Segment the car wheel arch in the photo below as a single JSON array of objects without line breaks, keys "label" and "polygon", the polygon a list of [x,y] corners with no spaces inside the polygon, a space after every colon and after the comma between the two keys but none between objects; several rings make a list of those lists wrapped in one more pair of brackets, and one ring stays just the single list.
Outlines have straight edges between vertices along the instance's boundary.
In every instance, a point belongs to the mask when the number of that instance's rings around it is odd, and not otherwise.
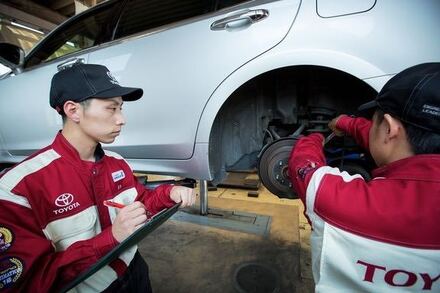
[{"label": "car wheel arch", "polygon": [[[380,70],[378,67],[358,57],[338,53],[330,51],[325,51],[318,53],[316,49],[311,51],[274,54],[276,56],[265,57],[268,53],[245,64],[232,73],[222,81],[210,96],[204,107],[199,120],[195,142],[198,143],[208,143],[214,120],[224,103],[231,97],[233,93],[243,85],[257,77],[268,72],[285,68],[293,68],[303,66],[316,66],[342,72],[350,75],[371,86],[374,90],[379,91],[388,78],[384,78],[382,82],[370,82],[374,77],[383,76],[390,74]],[[321,57],[316,58],[317,54]]]},{"label": "car wheel arch", "polygon": [[[352,73],[348,73],[334,67],[318,65],[311,62],[293,63],[288,65],[284,62],[284,66],[275,67],[276,63],[271,66],[261,66],[256,65],[251,71],[246,65],[241,68],[229,76],[216,90],[211,96],[205,107],[199,122],[198,132],[196,138],[196,143],[208,143],[210,147],[209,157],[211,177],[216,178],[219,168],[223,169],[224,165],[223,158],[217,159],[217,163],[213,163],[216,159],[212,157],[213,153],[217,154],[222,151],[220,146],[212,147],[216,144],[212,140],[212,134],[216,131],[214,124],[218,116],[222,113],[222,109],[234,95],[242,86],[251,82],[261,76],[270,72],[286,70],[292,70],[308,68],[319,68],[352,76],[358,83],[362,83],[376,91],[377,91],[378,84],[369,84],[368,80],[363,82],[362,76],[356,76]],[[254,72],[253,77],[247,72]],[[370,67],[369,72],[372,72]],[[254,70],[259,68],[261,70]]]}]

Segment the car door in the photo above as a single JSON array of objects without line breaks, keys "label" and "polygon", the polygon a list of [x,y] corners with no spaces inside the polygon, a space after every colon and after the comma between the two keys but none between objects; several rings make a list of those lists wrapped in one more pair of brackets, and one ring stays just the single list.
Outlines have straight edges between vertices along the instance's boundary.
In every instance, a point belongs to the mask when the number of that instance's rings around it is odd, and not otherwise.
[{"label": "car door", "polygon": [[128,0],[114,33],[114,41],[104,48],[90,52],[89,63],[105,64],[122,84],[144,88],[144,97],[139,101],[124,104],[127,123],[118,139],[109,148],[128,158],[173,159],[187,159],[192,156],[198,123],[204,107],[213,91],[232,73],[245,63],[277,45],[287,33],[293,22],[301,0],[265,1],[237,1],[155,0],[151,1],[137,0]]},{"label": "car door", "polygon": [[68,66],[69,63],[78,62],[86,63],[88,59],[88,50],[95,49],[103,37],[103,29],[119,3],[113,1],[70,20],[56,29],[39,43],[35,49],[30,52],[26,59],[23,72],[16,74],[12,74],[0,81],[0,130],[1,136],[0,141],[3,150],[0,154],[1,161],[17,161],[20,157],[29,155],[33,152],[51,143],[58,130],[62,128],[62,120],[56,111],[49,106],[49,95],[51,78],[58,70],[58,66]]}]

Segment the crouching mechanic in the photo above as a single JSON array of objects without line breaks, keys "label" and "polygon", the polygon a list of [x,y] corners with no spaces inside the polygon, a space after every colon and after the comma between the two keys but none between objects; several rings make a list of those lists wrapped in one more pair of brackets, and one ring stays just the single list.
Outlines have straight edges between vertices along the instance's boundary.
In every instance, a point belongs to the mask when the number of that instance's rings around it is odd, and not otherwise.
[{"label": "crouching mechanic", "polygon": [[372,122],[363,118],[353,118],[343,115],[330,122],[329,126],[337,135],[343,133],[350,135],[370,153],[378,167],[373,172],[373,180],[367,182],[359,175],[352,176],[335,168],[327,166],[323,151],[323,138],[321,134],[312,134],[299,140],[292,151],[289,161],[289,172],[295,189],[305,206],[305,213],[313,229],[311,237],[313,275],[317,292],[440,292],[440,63],[425,63],[402,71],[387,82],[374,101],[361,106],[360,110],[370,109],[375,110]]},{"label": "crouching mechanic", "polygon": [[[52,144],[34,154],[2,175],[0,179],[0,230],[3,240],[0,244],[0,289],[12,292],[55,292],[89,268],[119,243],[125,239],[147,220],[147,213],[153,214],[180,201],[183,207],[194,203],[195,195],[192,189],[180,186],[162,185],[153,190],[149,190],[139,183],[127,163],[118,154],[102,150],[101,143],[112,143],[119,134],[125,122],[121,111],[123,101],[133,101],[142,97],[143,89],[121,87],[104,65],[80,64],[54,74],[51,86],[50,103],[63,117],[63,128],[56,136]],[[73,292],[151,292],[147,265],[134,246],[75,288]],[[119,209],[102,205],[105,199],[126,205],[126,207]]]}]

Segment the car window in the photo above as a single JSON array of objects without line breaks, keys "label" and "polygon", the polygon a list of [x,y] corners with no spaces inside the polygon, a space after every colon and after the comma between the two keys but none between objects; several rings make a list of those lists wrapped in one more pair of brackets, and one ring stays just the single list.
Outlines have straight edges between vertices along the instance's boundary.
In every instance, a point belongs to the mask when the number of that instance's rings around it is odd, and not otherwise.
[{"label": "car window", "polygon": [[250,1],[248,0],[217,0],[216,9],[217,10],[232,6],[245,2]]},{"label": "car window", "polygon": [[198,0],[153,0],[149,1],[145,0],[130,0],[127,4],[118,23],[118,27],[115,33],[115,39],[134,34],[168,24],[208,13],[214,10],[216,1],[212,0],[206,0],[202,1]]},{"label": "car window", "polygon": [[52,34],[32,52],[27,61],[25,67],[30,67],[88,48],[98,44],[102,41],[103,35],[102,33],[110,23],[109,20],[112,16],[113,10],[113,5],[108,5],[98,10],[93,10],[65,25]]},{"label": "car window", "polygon": [[126,36],[153,29],[162,26],[208,13],[217,10],[244,2],[251,1],[249,0],[168,0],[130,0],[125,7],[117,28],[114,38],[117,39]]}]

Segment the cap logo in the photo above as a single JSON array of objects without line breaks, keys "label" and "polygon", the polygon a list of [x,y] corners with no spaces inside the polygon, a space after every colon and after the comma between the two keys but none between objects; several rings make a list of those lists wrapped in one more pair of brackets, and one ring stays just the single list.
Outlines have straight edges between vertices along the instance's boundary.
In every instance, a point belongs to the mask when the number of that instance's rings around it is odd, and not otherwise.
[{"label": "cap logo", "polygon": [[440,117],[440,107],[438,107],[430,105],[424,104],[422,108],[422,112],[425,113],[427,113],[435,116]]},{"label": "cap logo", "polygon": [[112,72],[107,71],[107,74],[109,78],[109,81],[114,84],[119,85],[119,83],[116,79],[111,73]]}]

